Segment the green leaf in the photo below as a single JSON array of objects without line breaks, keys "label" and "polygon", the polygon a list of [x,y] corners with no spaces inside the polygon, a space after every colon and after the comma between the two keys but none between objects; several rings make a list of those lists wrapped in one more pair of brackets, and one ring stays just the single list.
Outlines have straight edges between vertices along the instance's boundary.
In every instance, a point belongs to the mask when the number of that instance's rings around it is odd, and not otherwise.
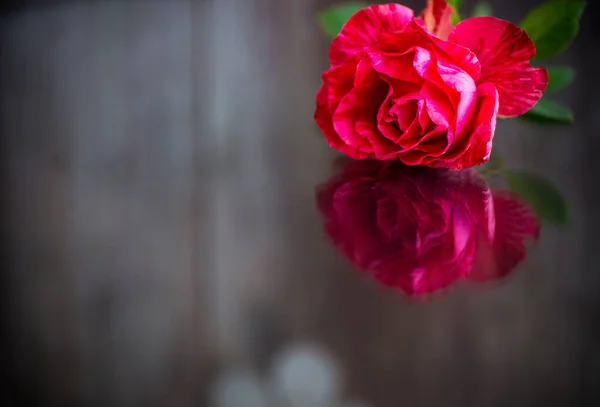
[{"label": "green leaf", "polygon": [[581,1],[561,0],[557,0],[546,3],[530,12],[525,18],[520,25],[532,39],[537,49],[536,59],[544,59],[552,57],[567,49],[575,37],[579,28],[579,21],[585,7],[585,2]]},{"label": "green leaf", "polygon": [[451,21],[452,25],[456,26],[457,24],[461,22],[461,18],[459,14],[455,9],[451,15]]},{"label": "green leaf", "polygon": [[545,93],[552,93],[564,88],[572,83],[575,77],[575,72],[574,68],[566,66],[557,66],[555,67],[546,67],[549,75],[549,80],[547,88]]},{"label": "green leaf", "polygon": [[573,112],[567,107],[551,99],[543,97],[538,103],[530,110],[521,117],[534,121],[550,123],[564,123],[569,124],[573,122]]},{"label": "green leaf", "polygon": [[349,19],[353,15],[358,11],[369,6],[368,3],[357,2],[333,6],[319,13],[318,18],[320,25],[323,30],[330,38],[334,38],[341,30],[343,26]]},{"label": "green leaf", "polygon": [[472,14],[473,17],[492,16],[493,14],[493,10],[491,4],[490,4],[486,2],[479,2],[474,6]]},{"label": "green leaf", "polygon": [[462,0],[447,0],[447,3],[451,6],[457,11],[460,6],[462,2]]},{"label": "green leaf", "polygon": [[510,189],[523,197],[532,207],[541,219],[559,225],[567,224],[568,218],[568,213],[566,201],[560,191],[550,182],[546,179],[540,176],[522,171],[506,171],[505,175],[507,183]]},{"label": "green leaf", "polygon": [[453,12],[451,16],[451,22],[453,25],[457,25],[461,20],[458,10],[462,2],[462,0],[447,0],[447,3],[452,7],[453,11]]}]

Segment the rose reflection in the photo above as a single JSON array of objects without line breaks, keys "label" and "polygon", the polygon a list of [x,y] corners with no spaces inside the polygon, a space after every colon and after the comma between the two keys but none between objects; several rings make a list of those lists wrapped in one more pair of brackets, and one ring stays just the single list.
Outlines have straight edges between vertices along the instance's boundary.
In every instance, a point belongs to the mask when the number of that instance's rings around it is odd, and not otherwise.
[{"label": "rose reflection", "polygon": [[317,206],[325,218],[325,229],[337,248],[358,268],[367,272],[385,285],[397,288],[409,295],[430,293],[464,279],[479,282],[498,279],[510,273],[526,256],[525,242],[529,238],[538,239],[541,224],[532,209],[518,196],[506,190],[491,188],[475,169],[458,171],[420,167],[408,167],[396,161],[347,161],[342,171],[317,188]]}]

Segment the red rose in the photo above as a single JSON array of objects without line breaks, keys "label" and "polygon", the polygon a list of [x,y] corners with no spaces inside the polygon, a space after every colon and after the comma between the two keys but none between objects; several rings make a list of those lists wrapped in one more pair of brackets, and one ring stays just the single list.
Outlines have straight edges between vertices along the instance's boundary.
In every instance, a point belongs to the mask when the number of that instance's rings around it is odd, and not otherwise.
[{"label": "red rose", "polygon": [[541,97],[549,79],[544,68],[534,68],[528,63],[535,53],[535,47],[525,32],[509,22],[491,17],[470,18],[453,27],[450,22],[451,10],[444,0],[430,0],[428,7],[417,20],[411,9],[395,4],[369,6],[353,15],[332,43],[329,55],[332,68],[323,74],[323,84],[317,95],[316,120],[331,147],[355,159],[374,158],[382,160],[396,158],[408,165],[421,165],[459,169],[482,164],[489,159],[497,116],[518,116],[530,109]]},{"label": "red rose", "polygon": [[326,221],[326,231],[336,246],[356,267],[369,273],[385,285],[395,287],[410,295],[430,293],[464,278],[477,281],[485,281],[505,276],[526,256],[524,240],[529,237],[537,238],[539,234],[539,222],[532,210],[517,197],[506,191],[492,191],[475,170],[456,171],[421,167],[408,167],[396,161],[351,161],[342,172],[317,189],[317,204]]}]

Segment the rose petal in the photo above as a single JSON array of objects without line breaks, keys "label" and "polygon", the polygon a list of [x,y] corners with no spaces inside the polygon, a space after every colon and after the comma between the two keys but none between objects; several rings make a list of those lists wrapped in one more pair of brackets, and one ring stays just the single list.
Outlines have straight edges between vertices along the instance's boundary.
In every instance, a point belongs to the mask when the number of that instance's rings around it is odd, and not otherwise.
[{"label": "rose petal", "polygon": [[354,77],[357,70],[358,61],[355,58],[347,63],[330,69],[322,75],[323,82],[328,85],[328,93],[327,102],[329,105],[339,103],[339,100],[345,95],[351,91],[354,86]]},{"label": "rose petal", "polygon": [[362,154],[355,148],[345,143],[335,130],[333,122],[333,114],[338,106],[340,99],[345,95],[352,90],[354,74],[356,70],[356,63],[349,60],[349,63],[333,68],[323,74],[323,83],[316,97],[317,107],[314,118],[324,135],[329,145],[335,149],[354,158],[362,158]]},{"label": "rose petal", "polygon": [[421,140],[422,136],[422,129],[418,120],[414,120],[413,122],[397,141],[398,145],[403,146],[403,152],[405,151],[407,152],[417,146]]},{"label": "rose petal", "polygon": [[415,148],[425,153],[429,156],[438,157],[443,154],[449,149],[450,145],[447,128],[441,126],[426,133]]},{"label": "rose petal", "polygon": [[[391,140],[395,141],[402,135],[402,131],[396,126],[397,118],[393,116],[390,112],[390,106],[393,106],[392,97],[394,91],[391,85],[390,86],[385,101],[381,105],[377,114],[377,125],[379,130],[383,136]],[[387,79],[387,80],[389,84],[389,79]]]},{"label": "rose petal", "polygon": [[425,107],[430,120],[434,122],[437,126],[442,126],[447,129],[453,120],[455,113],[454,108],[446,93],[430,82],[427,82],[422,88],[421,93],[425,101]]},{"label": "rose petal", "polygon": [[453,10],[451,6],[444,0],[428,0],[427,6],[420,16],[424,21],[426,27],[429,32],[444,40],[446,40],[453,28],[451,21],[451,17]]},{"label": "rose petal", "polygon": [[336,132],[333,125],[332,116],[329,110],[328,100],[329,86],[326,82],[321,87],[317,95],[317,107],[314,118],[324,135],[329,145],[333,148],[351,156],[353,155],[354,149],[344,143]]},{"label": "rose petal", "polygon": [[482,164],[488,160],[491,152],[493,135],[495,131],[498,108],[498,93],[495,88],[491,83],[486,83],[478,87],[477,107],[474,119],[475,126],[472,132],[465,134],[444,156],[441,160],[432,162],[431,165],[437,167],[445,167],[459,170],[463,168],[467,168]]},{"label": "rose petal", "polygon": [[[412,21],[400,32],[382,34],[376,50],[388,55],[405,54],[416,48],[420,48],[429,52],[432,56],[446,64],[451,64],[455,65],[464,71],[475,80],[479,79],[481,71],[480,63],[476,55],[470,49],[458,44],[441,40],[429,34],[416,22],[416,21]],[[427,55],[422,55],[421,61],[428,62]],[[368,52],[370,56],[372,52]]]},{"label": "rose petal", "polygon": [[[410,45],[408,49],[404,50],[400,49],[388,49],[384,51],[375,49],[367,53],[375,70],[393,79],[419,84],[424,83],[426,73],[432,60],[432,55],[427,49],[414,45]],[[386,45],[388,40],[389,42],[402,37],[392,36],[385,39],[386,43],[382,42],[382,46]]]},{"label": "rose petal", "polygon": [[356,147],[356,152],[353,157],[359,159],[366,158],[372,156],[372,150],[371,143],[358,130],[357,126],[364,121],[365,114],[361,111],[369,107],[365,102],[365,98],[369,95],[364,89],[354,89],[342,99],[333,116],[333,125],[336,132],[344,143]]},{"label": "rose petal", "polygon": [[414,13],[412,9],[398,4],[388,4],[384,5],[373,5],[363,9],[354,14],[346,23],[343,27],[340,33],[332,42],[329,52],[329,59],[332,67],[342,63],[351,55],[376,44],[379,39],[381,33],[389,33],[401,30],[411,21],[414,19]]},{"label": "rose petal", "polygon": [[416,98],[407,101],[402,104],[396,103],[390,110],[390,114],[393,114],[395,117],[399,128],[403,131],[407,131],[410,126],[414,121],[417,116],[418,112],[418,102]]},{"label": "rose petal", "polygon": [[377,115],[377,121],[380,132],[387,138],[393,141],[398,141],[399,137],[409,128],[416,115],[411,109],[410,103],[415,103],[420,97],[420,92],[421,86],[411,82],[407,82],[398,80],[382,75],[381,79],[385,81],[389,84],[389,90],[386,99],[381,105]]},{"label": "rose petal", "polygon": [[397,158],[403,163],[407,165],[414,166],[423,164],[424,160],[428,154],[421,151],[415,150],[407,150],[409,151],[404,151],[397,154]]},{"label": "rose petal", "polygon": [[466,127],[471,121],[475,111],[477,94],[477,88],[473,77],[461,69],[457,69],[457,66],[452,63],[445,63],[443,58],[439,58],[436,66],[438,73],[444,82],[451,90],[446,91],[447,95],[452,98],[458,92],[458,99],[455,103],[456,107],[454,116],[456,120],[448,124],[451,124],[456,134],[462,134]]},{"label": "rose petal", "polygon": [[456,26],[450,35],[449,40],[468,48],[475,53],[481,64],[481,76],[479,83],[491,82],[496,86],[499,96],[499,115],[508,117],[522,115],[535,105],[542,95],[547,85],[548,79],[547,71],[543,68],[533,68],[528,61],[535,55],[535,47],[532,41],[525,32],[510,22],[492,17],[478,17],[465,20]]},{"label": "rose petal", "polygon": [[426,106],[426,101],[424,100],[419,100],[418,105],[418,119],[417,119],[422,129],[423,128],[424,129],[431,125],[431,120],[428,114]]},{"label": "rose petal", "polygon": [[346,144],[358,147],[360,158],[377,157],[399,149],[395,144],[384,137],[378,129],[375,118],[381,105],[387,97],[389,87],[388,83],[380,79],[378,74],[370,67],[370,60],[361,60],[358,65],[353,89],[342,98],[333,115],[333,125],[336,132]]},{"label": "rose petal", "polygon": [[[415,23],[411,21],[402,32],[382,35],[381,40],[376,49],[367,52],[374,66],[377,71],[393,78],[402,79],[411,72],[415,72],[426,81],[439,87],[441,92],[446,95],[443,99],[450,98],[456,110],[452,115],[446,116],[447,120],[446,127],[452,126],[455,133],[462,134],[466,126],[470,123],[475,110],[476,90],[475,80],[480,77],[480,64],[475,54],[466,48],[431,36]],[[412,63],[414,70],[407,67],[407,57],[414,53],[414,58]],[[431,117],[438,124],[443,124],[435,119],[439,116],[430,112]],[[451,117],[457,119],[451,121]],[[431,100],[435,103],[435,98]]]}]

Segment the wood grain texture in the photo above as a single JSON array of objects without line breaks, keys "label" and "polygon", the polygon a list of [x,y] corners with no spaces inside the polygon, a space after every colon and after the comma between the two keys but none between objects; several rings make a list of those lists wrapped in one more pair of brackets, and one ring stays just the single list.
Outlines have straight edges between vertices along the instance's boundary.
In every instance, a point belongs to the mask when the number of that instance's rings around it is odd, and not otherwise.
[{"label": "wood grain texture", "polygon": [[[459,289],[437,302],[413,305],[362,278],[329,247],[314,205],[314,187],[331,175],[336,154],[326,146],[313,122],[314,96],[326,65],[327,43],[315,26],[315,11],[332,1],[215,0],[211,1],[72,2],[40,8],[24,8],[3,20],[0,33],[3,158],[9,250],[8,295],[10,375],[28,391],[14,395],[14,406],[27,395],[29,405],[84,406],[207,406],[214,377],[234,366],[251,366],[267,376],[272,359],[284,346],[307,340],[325,347],[344,368],[345,381],[341,397],[364,399],[375,407],[459,405],[468,406],[574,405],[570,402],[589,400],[580,391],[600,370],[596,359],[598,338],[587,315],[595,315],[597,278],[585,273],[598,265],[597,253],[590,253],[587,220],[597,218],[593,199],[584,188],[585,152],[595,110],[580,99],[591,92],[584,79],[561,95],[581,113],[576,126],[547,129],[515,121],[499,123],[495,146],[512,166],[546,174],[567,194],[573,220],[566,230],[547,227],[523,268],[504,284],[485,290]],[[515,5],[493,1],[499,16],[516,21],[537,2],[524,0]],[[584,66],[593,37],[590,31],[561,61]],[[593,70],[581,73],[592,82]],[[419,10],[419,1],[405,2]]]}]

